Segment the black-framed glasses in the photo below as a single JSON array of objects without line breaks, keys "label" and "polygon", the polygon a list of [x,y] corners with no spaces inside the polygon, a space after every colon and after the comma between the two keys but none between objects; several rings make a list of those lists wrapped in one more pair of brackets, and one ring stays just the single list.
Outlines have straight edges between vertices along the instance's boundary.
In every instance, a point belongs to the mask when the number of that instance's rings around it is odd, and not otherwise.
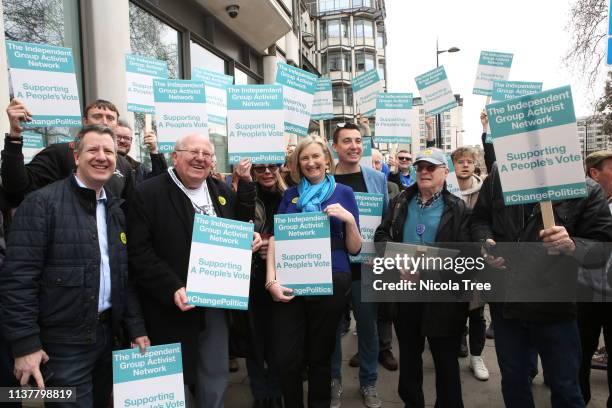
[{"label": "black-framed glasses", "polygon": [[280,167],[276,164],[270,164],[266,165],[262,165],[254,166],[253,169],[255,173],[260,174],[264,174],[267,170],[271,173],[272,173],[276,172],[279,168]]},{"label": "black-framed glasses", "polygon": [[398,157],[396,158],[400,161],[412,161],[412,158],[410,157],[400,156],[402,157]]}]

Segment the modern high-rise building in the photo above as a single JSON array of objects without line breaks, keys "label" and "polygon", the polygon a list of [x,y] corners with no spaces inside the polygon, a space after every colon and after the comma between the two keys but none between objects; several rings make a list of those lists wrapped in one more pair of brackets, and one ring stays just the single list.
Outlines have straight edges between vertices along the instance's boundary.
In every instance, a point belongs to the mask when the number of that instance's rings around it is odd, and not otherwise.
[{"label": "modern high-rise building", "polygon": [[580,145],[583,158],[596,151],[603,150],[612,150],[612,135],[604,134],[603,127],[603,119],[599,116],[593,115],[591,116],[578,118],[577,122],[578,138]]},{"label": "modern high-rise building", "polygon": [[386,9],[384,0],[307,0],[309,14],[314,21],[317,66],[322,75],[331,79],[334,111],[334,118],[326,122],[327,131],[333,130],[336,124],[354,120],[356,113],[351,84],[354,77],[368,70],[377,69],[386,90],[386,62],[385,49],[387,40],[385,26]]}]

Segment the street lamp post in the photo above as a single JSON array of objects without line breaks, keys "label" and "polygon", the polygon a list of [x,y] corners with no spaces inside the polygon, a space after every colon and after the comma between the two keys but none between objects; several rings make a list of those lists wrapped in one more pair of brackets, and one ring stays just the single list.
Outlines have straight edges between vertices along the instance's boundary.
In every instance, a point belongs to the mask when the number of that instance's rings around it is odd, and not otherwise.
[{"label": "street lamp post", "polygon": [[[442,148],[442,144],[441,123],[441,114],[436,114],[436,127],[437,133],[436,140],[436,144],[438,148]],[[444,50],[439,50],[438,45],[438,40],[436,40],[436,67],[439,67],[439,55],[446,52],[452,53],[460,51],[460,49],[456,47],[452,47],[448,49]]]}]

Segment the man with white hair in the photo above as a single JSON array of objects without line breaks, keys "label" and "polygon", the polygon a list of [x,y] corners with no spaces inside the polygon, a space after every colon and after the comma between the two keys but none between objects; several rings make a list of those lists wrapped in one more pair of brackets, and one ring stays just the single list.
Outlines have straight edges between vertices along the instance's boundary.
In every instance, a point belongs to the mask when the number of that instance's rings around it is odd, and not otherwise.
[{"label": "man with white hair", "polygon": [[[130,204],[129,234],[130,238],[128,243],[130,270],[141,299],[145,319],[152,344],[182,343],[184,383],[195,387],[197,406],[209,408],[222,407],[228,376],[228,331],[226,310],[195,307],[187,303],[186,285],[193,224],[196,213],[209,216],[248,221],[254,217],[255,189],[250,176],[249,166],[240,166],[248,169],[239,174],[241,180],[236,194],[226,184],[211,176],[214,147],[207,137],[200,134],[187,134],[177,141],[172,156],[174,167],[170,167],[166,173],[146,180],[137,186]],[[257,233],[253,243],[253,250],[257,250],[262,242]]]}]

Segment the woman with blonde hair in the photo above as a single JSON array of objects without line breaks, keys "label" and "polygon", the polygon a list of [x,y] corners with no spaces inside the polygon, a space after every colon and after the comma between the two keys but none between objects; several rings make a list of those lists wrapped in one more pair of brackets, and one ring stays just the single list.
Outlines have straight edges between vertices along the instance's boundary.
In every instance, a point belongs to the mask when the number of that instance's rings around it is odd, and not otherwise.
[{"label": "woman with blonde hair", "polygon": [[285,406],[294,408],[303,406],[303,392],[301,374],[303,364],[308,365],[308,407],[329,407],[331,395],[331,356],[335,347],[336,330],[343,312],[351,282],[349,255],[357,255],[361,248],[361,238],[358,222],[358,209],[353,191],[347,186],[336,184],[333,175],[333,160],[326,142],[320,138],[310,136],[301,140],[293,154],[294,160],[291,167],[291,177],[298,184],[286,190],[278,209],[278,214],[309,212],[324,212],[330,218],[333,294],[324,296],[294,296],[293,292],[276,279],[274,237],[269,238],[266,287],[275,303],[273,316],[275,331],[275,351],[281,382]]}]

